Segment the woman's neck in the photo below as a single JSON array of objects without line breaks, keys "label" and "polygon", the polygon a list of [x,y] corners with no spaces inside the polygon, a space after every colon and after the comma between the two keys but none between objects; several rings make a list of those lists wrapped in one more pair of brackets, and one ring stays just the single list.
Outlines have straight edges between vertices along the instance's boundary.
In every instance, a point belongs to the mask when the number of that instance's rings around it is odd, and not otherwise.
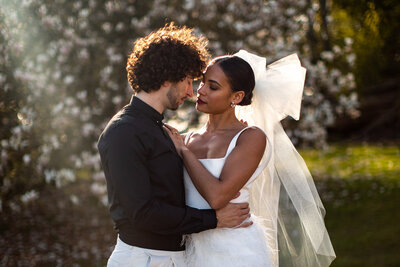
[{"label": "woman's neck", "polygon": [[205,126],[205,130],[208,132],[212,132],[220,130],[229,130],[236,129],[242,125],[236,117],[235,114],[234,110],[231,110],[231,111],[220,114],[210,114],[209,113],[208,120]]}]

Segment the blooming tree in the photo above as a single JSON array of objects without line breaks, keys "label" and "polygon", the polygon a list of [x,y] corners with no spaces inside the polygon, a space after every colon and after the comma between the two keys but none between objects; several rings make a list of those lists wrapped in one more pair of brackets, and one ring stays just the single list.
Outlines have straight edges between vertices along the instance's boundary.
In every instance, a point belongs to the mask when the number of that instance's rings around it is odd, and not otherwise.
[{"label": "blooming tree", "polygon": [[[125,62],[135,39],[146,34],[170,21],[196,28],[197,34],[203,34],[210,39],[209,48],[214,56],[245,49],[266,57],[269,62],[294,52],[298,53],[303,65],[307,68],[307,78],[300,122],[288,130],[293,141],[323,146],[326,139],[326,128],[334,123],[338,115],[347,114],[357,116],[357,96],[354,91],[355,84],[351,69],[355,59],[352,50],[352,39],[347,39],[327,47],[318,44],[322,37],[319,2],[308,0],[272,0],[268,1],[252,0],[239,1],[183,0],[170,1],[166,0],[137,1],[129,0],[102,1],[58,0],[0,0],[0,124],[0,167],[2,208],[14,208],[11,203],[33,199],[43,182],[61,186],[79,179],[92,179],[92,191],[105,202],[105,184],[96,147],[98,137],[110,117],[128,101],[130,90],[126,79]],[[168,117],[180,120],[184,128],[194,121],[189,116],[194,114],[193,105],[188,104],[184,107],[191,112],[167,113]]]}]

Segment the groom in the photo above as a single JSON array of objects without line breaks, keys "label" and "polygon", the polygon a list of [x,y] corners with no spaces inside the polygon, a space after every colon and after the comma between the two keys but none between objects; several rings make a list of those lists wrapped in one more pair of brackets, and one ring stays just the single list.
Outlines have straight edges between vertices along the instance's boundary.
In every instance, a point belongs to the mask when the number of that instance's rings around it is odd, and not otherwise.
[{"label": "groom", "polygon": [[[228,204],[225,208],[218,210],[199,210],[186,206],[183,179],[183,164],[170,138],[163,128],[163,110],[168,109],[175,110],[189,97],[193,97],[192,78],[200,77],[206,65],[209,55],[206,49],[207,39],[194,36],[192,30],[185,27],[179,28],[171,24],[136,41],[127,63],[128,80],[135,94],[127,105],[112,118],[101,135],[98,144],[102,165],[106,176],[110,213],[118,233],[117,243],[113,252],[108,261],[108,266],[184,266],[183,255],[182,235],[194,233],[218,227],[237,227],[249,214],[248,203]],[[240,226],[250,225],[246,223]]]}]

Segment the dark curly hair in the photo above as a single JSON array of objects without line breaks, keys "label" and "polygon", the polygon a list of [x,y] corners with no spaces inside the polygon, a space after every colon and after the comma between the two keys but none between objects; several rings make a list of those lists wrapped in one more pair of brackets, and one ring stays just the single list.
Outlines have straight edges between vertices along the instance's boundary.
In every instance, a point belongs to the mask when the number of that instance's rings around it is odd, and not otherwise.
[{"label": "dark curly hair", "polygon": [[227,55],[215,58],[210,64],[217,64],[222,70],[228,79],[228,82],[233,92],[240,91],[244,91],[245,94],[242,100],[238,105],[244,106],[251,104],[253,95],[253,90],[255,86],[255,78],[254,73],[249,63],[244,60],[240,57]]},{"label": "dark curly hair", "polygon": [[165,81],[174,82],[182,81],[185,77],[199,78],[207,65],[210,56],[206,48],[208,41],[205,37],[198,37],[193,34],[193,29],[184,26],[179,28],[172,22],[144,37],[137,40],[134,44],[133,50],[128,59],[126,69],[129,83],[133,91],[137,93],[143,90],[144,92],[157,91]]}]

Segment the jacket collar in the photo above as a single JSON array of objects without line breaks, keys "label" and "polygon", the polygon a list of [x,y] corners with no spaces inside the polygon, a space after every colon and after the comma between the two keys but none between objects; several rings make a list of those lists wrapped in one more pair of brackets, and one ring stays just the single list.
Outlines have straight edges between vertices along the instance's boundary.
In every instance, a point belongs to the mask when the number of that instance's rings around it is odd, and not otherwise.
[{"label": "jacket collar", "polygon": [[141,112],[144,115],[148,117],[157,124],[161,126],[163,125],[162,121],[165,117],[156,110],[146,103],[140,99],[133,95],[129,103],[126,108],[126,112],[127,114],[131,114],[137,111]]},{"label": "jacket collar", "polygon": [[171,151],[173,151],[176,156],[180,157],[176,150],[175,146],[174,146],[173,142],[166,131],[163,127],[163,122],[164,116],[161,114],[156,110],[149,105],[145,103],[145,102],[134,96],[132,96],[132,97],[129,104],[127,105],[125,110],[126,114],[131,115],[137,111],[141,112],[144,116],[149,117],[153,122],[159,126],[162,132],[167,139],[168,145]]}]

